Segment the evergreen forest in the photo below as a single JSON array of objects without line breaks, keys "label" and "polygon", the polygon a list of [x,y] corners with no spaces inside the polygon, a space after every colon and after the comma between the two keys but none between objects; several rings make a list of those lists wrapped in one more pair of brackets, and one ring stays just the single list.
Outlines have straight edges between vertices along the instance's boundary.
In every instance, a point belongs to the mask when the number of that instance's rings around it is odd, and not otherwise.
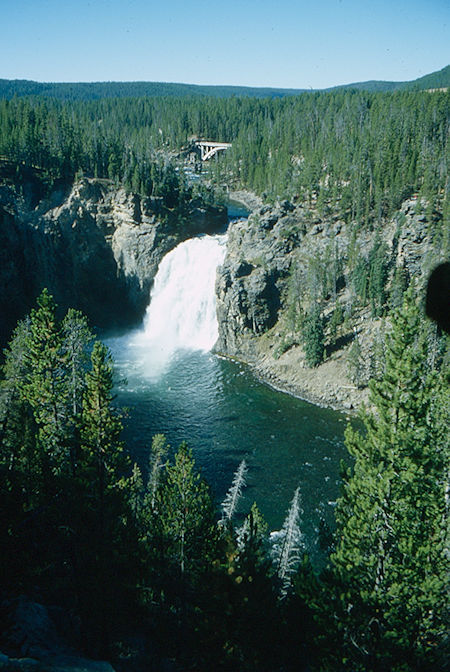
[{"label": "evergreen forest", "polygon": [[[386,373],[371,388],[372,410],[362,412],[363,430],[347,429],[346,442],[354,467],[343,466],[343,491],[336,510],[336,530],[327,537],[328,562],[322,570],[314,569],[302,551],[299,513],[301,494],[297,489],[275,546],[268,541],[267,527],[255,504],[242,524],[235,523],[234,514],[245,483],[247,466],[241,462],[222,506],[218,509],[186,443],[171,451],[163,435],[154,436],[149,447],[149,463],[143,470],[131,462],[120,436],[123,418],[113,403],[113,362],[105,346],[94,337],[83,315],[72,309],[58,322],[52,297],[44,290],[31,314],[17,325],[6,352],[2,373],[0,478],[1,526],[1,595],[28,595],[71,613],[78,642],[89,656],[111,658],[120,669],[160,669],[162,659],[176,661],[174,669],[222,670],[444,670],[448,645],[448,513],[446,498],[448,470],[448,389],[443,370],[428,371],[427,342],[420,312],[408,291],[388,337]],[[136,632],[145,644],[135,648]]]},{"label": "evergreen forest", "polygon": [[448,199],[446,195],[450,93],[438,91],[371,93],[353,90],[310,94],[279,99],[166,97],[106,99],[68,103],[38,98],[16,98],[0,101],[0,156],[16,165],[23,163],[39,168],[48,180],[72,180],[77,174],[112,179],[143,195],[166,197],[172,206],[184,195],[185,179],[175,162],[182,148],[188,148],[193,137],[232,142],[232,147],[212,165],[210,178],[215,184],[246,188],[262,195],[267,201],[288,198],[315,203],[321,212],[334,212],[346,221],[355,220],[365,226],[372,226],[399,208],[403,200],[417,192],[448,217]]},{"label": "evergreen forest", "polygon": [[[357,88],[277,98],[165,96],[66,101],[36,96],[0,100],[0,168],[2,179],[21,185],[27,169],[38,175],[44,192],[82,176],[109,180],[145,197],[162,199],[166,207],[180,212],[196,194],[211,202],[221,198],[228,188],[251,190],[269,204],[285,199],[305,203],[323,216],[333,216],[375,236],[368,265],[354,257],[353,284],[361,303],[371,304],[374,316],[389,314],[383,345],[383,367],[370,382],[369,404],[360,413],[361,427],[346,429],[347,464],[342,464],[342,492],[335,509],[336,528],[323,534],[325,565],[317,569],[302,552],[300,519],[301,491],[295,492],[276,545],[269,540],[267,526],[255,503],[243,522],[236,523],[236,507],[245,484],[247,465],[240,463],[222,506],[215,502],[187,444],[171,448],[162,434],[148,438],[148,465],[134,465],[120,436],[125,417],[114,405],[114,365],[108,349],[97,339],[83,314],[70,308],[62,318],[49,291],[43,290],[32,312],[18,323],[3,354],[0,385],[0,599],[25,595],[70,616],[75,645],[86,655],[111,661],[116,670],[175,670],[370,672],[424,672],[446,670],[450,653],[448,631],[449,523],[448,362],[439,333],[440,353],[436,356],[417,288],[399,277],[387,293],[383,245],[376,235],[379,224],[398,211],[403,201],[415,194],[425,208],[441,253],[448,256],[450,200],[448,175],[450,91],[368,92]],[[201,184],[190,182],[183,169],[195,137],[230,142],[233,146],[204,167]],[[316,366],[325,352],[321,311],[311,311],[304,328],[309,365]],[[345,315],[332,314],[338,327]]]}]

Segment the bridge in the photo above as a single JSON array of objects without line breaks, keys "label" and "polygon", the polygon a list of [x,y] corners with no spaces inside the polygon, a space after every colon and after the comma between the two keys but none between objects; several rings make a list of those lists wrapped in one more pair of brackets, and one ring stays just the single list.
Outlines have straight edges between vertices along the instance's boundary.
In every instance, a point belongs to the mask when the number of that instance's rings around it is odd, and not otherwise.
[{"label": "bridge", "polygon": [[196,147],[200,148],[202,161],[206,161],[216,154],[221,150],[225,150],[232,146],[231,143],[220,142],[216,142],[204,140],[200,140],[195,142]]}]

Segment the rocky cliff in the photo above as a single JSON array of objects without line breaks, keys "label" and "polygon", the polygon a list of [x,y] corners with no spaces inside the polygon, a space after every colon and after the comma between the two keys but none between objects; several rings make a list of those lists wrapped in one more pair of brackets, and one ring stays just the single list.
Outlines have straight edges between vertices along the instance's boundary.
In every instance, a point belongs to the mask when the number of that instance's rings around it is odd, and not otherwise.
[{"label": "rocky cliff", "polygon": [[[316,208],[286,201],[268,206],[244,193],[239,198],[254,210],[248,219],[230,223],[226,259],[217,276],[219,335],[216,351],[249,362],[263,379],[275,386],[317,403],[342,408],[356,408],[366,396],[366,381],[383,368],[382,340],[388,325],[387,311],[398,300],[404,285],[413,278],[420,290],[434,265],[444,258],[448,241],[443,240],[442,214],[415,198],[408,199],[392,219],[380,222],[376,232],[362,225],[319,214]],[[180,241],[200,233],[224,230],[227,212],[192,200],[183,215],[165,208],[159,199],[141,198],[105,180],[83,178],[68,188],[55,188],[44,196],[34,188],[30,174],[20,190],[10,179],[0,182],[0,342],[5,343],[15,323],[29,311],[43,287],[48,287],[63,311],[70,305],[86,313],[94,326],[104,327],[127,326],[141,319],[147,305],[152,282],[161,258]],[[305,321],[314,304],[320,307],[324,332],[324,361],[311,369],[306,360],[302,333]],[[385,275],[377,292],[384,294],[384,310],[377,311],[365,295],[376,271]]]},{"label": "rocky cliff", "polygon": [[19,186],[4,180],[0,187],[0,340],[4,343],[15,323],[28,312],[42,288],[47,287],[63,310],[72,305],[87,314],[93,325],[103,327],[127,325],[140,319],[148,302],[150,288],[159,263],[164,254],[181,241],[199,233],[216,231],[226,225],[226,209],[204,206],[200,201],[191,201],[181,215],[164,207],[160,199],[143,198],[126,192],[109,181],[83,178],[68,188],[54,189],[44,198],[37,197],[29,181]]},{"label": "rocky cliff", "polygon": [[[248,219],[230,224],[226,259],[218,274],[217,287],[219,330],[218,352],[249,362],[261,378],[275,386],[317,403],[342,409],[356,408],[367,396],[367,380],[383,367],[382,336],[388,325],[388,318],[382,317],[397,300],[407,282],[413,279],[421,292],[429,272],[444,255],[439,239],[442,229],[439,212],[425,214],[426,205],[413,198],[406,201],[393,219],[381,223],[376,231],[328,216],[319,216],[316,210],[285,201],[276,205],[257,208]],[[318,366],[312,368],[306,364],[302,328],[313,304],[320,306],[324,331],[325,360]],[[358,291],[358,284],[375,282],[372,276],[377,271],[383,278],[384,309],[377,311],[373,303],[361,297],[364,287]]]}]

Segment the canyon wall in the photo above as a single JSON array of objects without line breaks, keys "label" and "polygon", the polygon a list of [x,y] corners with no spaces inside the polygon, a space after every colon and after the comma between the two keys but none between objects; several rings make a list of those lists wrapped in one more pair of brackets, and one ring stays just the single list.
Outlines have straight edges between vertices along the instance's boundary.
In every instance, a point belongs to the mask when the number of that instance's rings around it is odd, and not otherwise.
[{"label": "canyon wall", "polygon": [[190,201],[181,215],[164,207],[160,199],[142,197],[127,192],[110,181],[84,178],[67,188],[55,188],[44,198],[37,198],[32,184],[22,185],[20,191],[11,182],[0,185],[0,339],[4,343],[18,319],[22,318],[35,303],[36,297],[44,287],[48,288],[63,311],[70,306],[82,310],[95,326],[103,328],[128,326],[141,318],[148,303],[150,288],[160,260],[176,244],[199,233],[216,231],[226,227],[226,209],[218,207],[206,206],[199,201]]}]

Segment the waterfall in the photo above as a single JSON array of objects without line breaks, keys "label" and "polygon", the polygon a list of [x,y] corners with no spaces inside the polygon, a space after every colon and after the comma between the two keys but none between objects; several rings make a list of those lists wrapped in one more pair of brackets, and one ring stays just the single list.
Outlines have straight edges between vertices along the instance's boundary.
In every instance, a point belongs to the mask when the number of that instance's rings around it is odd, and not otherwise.
[{"label": "waterfall", "polygon": [[161,374],[177,351],[183,349],[208,351],[212,348],[218,337],[218,327],[216,313],[215,284],[217,267],[223,262],[226,250],[226,235],[209,236],[205,235],[181,243],[164,257],[159,266],[154,282],[142,330],[130,339],[129,345],[138,350],[134,353],[144,360],[146,373],[153,378]]}]

